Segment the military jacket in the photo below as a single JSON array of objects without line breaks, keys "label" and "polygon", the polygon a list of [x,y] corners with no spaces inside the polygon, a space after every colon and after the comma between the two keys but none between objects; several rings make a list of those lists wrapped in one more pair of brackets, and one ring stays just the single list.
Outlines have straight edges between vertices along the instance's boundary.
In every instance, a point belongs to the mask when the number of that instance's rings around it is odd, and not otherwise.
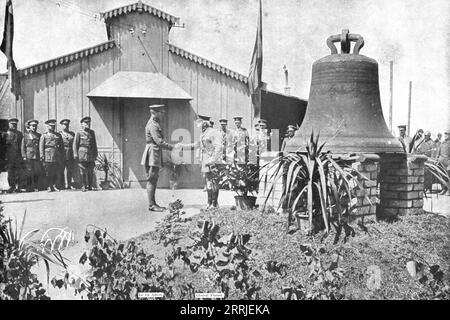
[{"label": "military jacket", "polygon": [[231,163],[233,160],[233,135],[232,131],[227,129],[226,132],[219,128],[218,133],[220,138],[221,146],[221,153],[220,162],[224,164],[227,163]]},{"label": "military jacket", "polygon": [[76,133],[73,143],[73,152],[74,158],[76,158],[81,162],[93,162],[97,159],[98,153],[96,139],[94,130],[88,129],[84,130],[82,129]]},{"label": "military jacket", "polygon": [[200,148],[200,154],[199,159],[201,163],[201,172],[210,172],[210,166],[212,165],[221,163],[222,151],[221,136],[218,131],[212,128],[208,128],[203,132],[201,133],[199,141],[188,145],[188,147],[195,149]]},{"label": "military jacket", "polygon": [[233,132],[233,140],[235,155],[235,161],[240,164],[245,163],[248,161],[248,154],[249,142],[250,142],[248,130],[245,128],[241,127],[240,129],[235,129]]},{"label": "military jacket", "polygon": [[283,140],[281,149],[281,153],[282,151],[284,156],[285,155],[288,154],[284,151],[286,147],[286,144],[293,138],[291,137],[286,136]]},{"label": "military jacket", "polygon": [[424,140],[417,146],[416,151],[417,153],[427,155],[425,156],[431,157],[433,152],[434,152],[435,146],[435,144],[432,139],[427,140],[429,141]]},{"label": "military jacket", "polygon": [[447,168],[448,171],[450,167],[450,141],[442,141],[437,151],[437,160]]},{"label": "military jacket", "polygon": [[42,134],[40,139],[39,148],[40,155],[42,161],[50,163],[54,163],[60,161],[63,148],[62,138],[60,134],[56,132],[47,132]]},{"label": "military jacket", "polygon": [[22,142],[22,157],[27,160],[38,160],[40,159],[39,146],[40,136],[42,135],[36,132],[28,131],[24,136]]},{"label": "military jacket", "polygon": [[162,150],[165,149],[171,150],[172,146],[165,141],[163,135],[162,129],[159,122],[152,118],[150,118],[145,128],[145,132],[146,146],[142,155],[141,164],[147,167],[150,166],[162,167],[163,163],[162,154]]},{"label": "military jacket", "polygon": [[4,135],[4,141],[6,149],[5,156],[5,160],[10,161],[8,162],[14,161],[12,162],[17,161],[21,159],[21,144],[23,137],[22,132],[21,132],[17,130],[8,130]]},{"label": "military jacket", "polygon": [[65,132],[66,131],[61,131],[60,133],[62,138],[64,150],[63,155],[64,153],[64,155],[63,159],[67,161],[73,160],[73,145],[75,134],[75,133],[71,131]]}]

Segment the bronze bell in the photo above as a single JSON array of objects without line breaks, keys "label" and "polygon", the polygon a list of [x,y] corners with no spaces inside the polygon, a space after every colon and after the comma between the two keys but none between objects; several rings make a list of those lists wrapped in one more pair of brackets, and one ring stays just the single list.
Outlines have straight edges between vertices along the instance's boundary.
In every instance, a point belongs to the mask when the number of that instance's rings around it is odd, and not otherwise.
[{"label": "bronze bell", "polygon": [[[330,36],[327,40],[327,45],[331,50],[331,54],[315,62],[312,67],[312,76],[310,92],[306,113],[300,128],[286,146],[286,152],[303,151],[312,131],[316,134],[321,133],[319,142],[327,142],[323,150],[337,154],[358,153],[404,153],[403,149],[400,143],[390,132],[385,122],[382,111],[380,98],[378,74],[378,65],[375,60],[359,54],[360,49],[364,46],[364,38],[358,34],[350,34],[348,30],[343,30],[341,35]],[[334,42],[341,41],[341,53],[338,54]],[[353,51],[350,55],[350,41],[356,41]]]}]

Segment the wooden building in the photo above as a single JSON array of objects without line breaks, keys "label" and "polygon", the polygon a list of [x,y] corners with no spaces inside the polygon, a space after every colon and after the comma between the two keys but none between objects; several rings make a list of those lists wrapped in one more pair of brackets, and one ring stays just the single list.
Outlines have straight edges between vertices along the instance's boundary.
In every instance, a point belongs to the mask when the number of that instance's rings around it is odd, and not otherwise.
[{"label": "wooden building", "polygon": [[[72,120],[72,130],[79,130],[79,120],[84,116],[92,117],[92,127],[96,132],[99,152],[112,155],[122,168],[124,180],[136,185],[145,181],[145,170],[140,164],[141,155],[145,145],[144,128],[149,116],[148,104],[161,103],[167,105],[167,113],[163,125],[167,140],[175,142],[199,135],[193,124],[197,114],[210,115],[215,122],[222,117],[231,120],[229,127],[233,127],[232,116],[242,115],[245,128],[252,128],[254,112],[247,85],[247,77],[169,43],[169,31],[180,19],[148,5],[139,2],[101,13],[107,29],[108,40],[103,43],[27,67],[19,70],[21,91],[18,97],[3,105],[2,117],[18,117],[23,125],[28,119],[36,119],[40,121],[38,132],[45,132],[44,121],[50,118],[62,119],[67,118]],[[262,113],[277,119],[276,124],[291,124],[292,120],[302,118],[306,108],[306,101],[268,91],[263,92],[271,103],[262,103]],[[186,164],[180,180],[180,187],[198,187],[203,185],[198,164]],[[162,170],[160,183],[163,188],[169,185],[168,174]],[[284,114],[279,112],[284,105],[276,105],[281,100],[289,100],[289,107]],[[273,119],[268,118],[270,126]]]}]

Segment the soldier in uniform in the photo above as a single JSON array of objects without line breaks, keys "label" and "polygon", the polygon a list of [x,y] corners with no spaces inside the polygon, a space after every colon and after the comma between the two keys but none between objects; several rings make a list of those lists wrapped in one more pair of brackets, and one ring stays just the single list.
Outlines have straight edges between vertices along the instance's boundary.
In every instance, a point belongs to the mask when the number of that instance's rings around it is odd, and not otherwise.
[{"label": "soldier in uniform", "polygon": [[[439,163],[443,165],[449,175],[450,175],[450,130],[449,130],[445,132],[444,133],[444,141],[441,142],[437,151],[437,159]],[[446,184],[448,185],[442,184],[442,190],[440,194],[443,195],[445,194],[450,195],[449,184],[448,186],[449,183]]]},{"label": "soldier in uniform", "polygon": [[141,163],[145,167],[147,175],[147,191],[149,206],[149,211],[161,212],[165,210],[165,208],[160,206],[156,203],[155,196],[157,184],[159,176],[159,169],[163,166],[162,151],[163,149],[172,150],[174,146],[168,143],[164,139],[162,129],[160,124],[161,119],[165,112],[163,108],[165,105],[149,105],[151,116],[146,125],[145,130],[146,146],[143,153]]},{"label": "soldier in uniform", "polygon": [[21,150],[21,144],[23,137],[22,132],[17,130],[17,125],[19,120],[17,118],[13,118],[8,121],[9,123],[9,127],[6,133],[3,134],[3,139],[5,146],[5,158],[8,176],[8,180],[9,188],[8,192],[11,193],[15,191],[20,193],[19,183],[20,175],[20,171],[22,163]]},{"label": "soldier in uniform", "polygon": [[60,121],[62,128],[60,132],[63,142],[64,152],[61,161],[61,171],[62,185],[67,189],[75,189],[72,184],[73,180],[74,172],[74,166],[73,145],[75,133],[69,130],[70,124],[70,119],[64,119]]},{"label": "soldier in uniform", "polygon": [[[287,129],[286,137],[283,139],[282,143],[281,152],[281,156],[286,156],[287,154],[285,151],[286,146],[287,142],[293,138],[295,134],[296,128],[294,125],[289,125]],[[288,171],[290,163],[288,161],[284,160],[282,171],[282,183],[283,189],[286,188],[287,178]],[[288,199],[287,197],[283,199],[282,208],[284,214],[287,210],[289,205],[288,203]]]},{"label": "soldier in uniform", "polygon": [[84,192],[87,190],[93,190],[94,174],[94,170],[95,162],[98,156],[98,152],[95,134],[94,130],[90,129],[91,119],[90,117],[85,117],[80,120],[81,125],[81,129],[75,134],[73,145],[73,152],[74,160],[77,161],[80,173],[82,185],[82,191]]},{"label": "soldier in uniform", "polygon": [[407,136],[406,133],[406,125],[399,125],[398,127],[399,131],[399,135],[398,139],[402,145],[404,150],[406,153],[410,153],[410,149],[411,147],[412,141],[411,137]]},{"label": "soldier in uniform", "polygon": [[282,143],[281,152],[285,152],[284,151],[286,147],[286,143],[293,138],[295,134],[296,128],[294,125],[289,125],[287,129],[286,137],[284,138]]},{"label": "soldier in uniform", "polygon": [[231,130],[227,129],[227,125],[228,121],[227,119],[220,119],[219,122],[221,126],[219,130],[219,134],[221,138],[222,151],[221,154],[221,163],[224,164],[231,162],[231,161],[230,157],[233,151],[233,134]]},{"label": "soldier in uniform", "polygon": [[[420,144],[417,144],[416,151],[416,153],[426,155],[426,156],[431,158],[433,152],[434,152],[435,148],[435,144],[433,140],[431,138],[431,131],[426,131],[423,139]],[[425,170],[424,177],[424,189],[430,191],[431,191],[432,187],[433,177],[431,173],[427,170]]]},{"label": "soldier in uniform", "polygon": [[233,143],[234,147],[235,157],[234,161],[239,164],[247,164],[248,160],[249,142],[250,137],[247,129],[242,126],[242,117],[236,116],[238,117],[234,117],[234,121],[236,128],[233,132]]},{"label": "soldier in uniform", "polygon": [[29,129],[23,138],[21,147],[23,160],[25,161],[27,177],[27,191],[38,191],[38,182],[40,171],[40,162],[39,145],[41,134],[37,133],[38,120],[30,120],[26,123]]},{"label": "soldier in uniform", "polygon": [[205,116],[199,116],[200,121],[201,119],[202,132],[200,136],[200,140],[191,144],[178,144],[181,148],[194,149],[200,148],[201,171],[203,174],[206,181],[207,194],[208,204],[207,209],[214,207],[218,207],[219,182],[215,172],[218,164],[223,156],[222,141],[221,135],[211,127],[209,117]]},{"label": "soldier in uniform", "polygon": [[47,126],[47,132],[41,135],[39,145],[39,151],[41,160],[43,163],[45,174],[47,181],[47,192],[60,191],[56,186],[58,180],[59,172],[59,163],[61,156],[63,148],[63,144],[61,135],[56,132],[56,120],[51,119],[44,122]]}]

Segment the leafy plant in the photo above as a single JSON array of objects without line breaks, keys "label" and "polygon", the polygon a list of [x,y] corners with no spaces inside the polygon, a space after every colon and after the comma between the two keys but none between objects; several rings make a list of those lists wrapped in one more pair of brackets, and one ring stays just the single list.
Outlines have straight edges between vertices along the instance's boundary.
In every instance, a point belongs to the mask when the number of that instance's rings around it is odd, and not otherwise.
[{"label": "leafy plant", "polygon": [[253,168],[255,167],[247,164],[230,163],[226,165],[224,169],[220,170],[216,168],[213,170],[213,174],[218,177],[219,185],[220,187],[224,187],[236,192],[238,196],[247,196],[249,193],[253,195],[258,191],[258,171]]},{"label": "leafy plant", "polygon": [[268,190],[264,204],[265,206],[279,180],[286,174],[286,181],[279,204],[280,207],[285,200],[289,208],[288,227],[290,226],[293,214],[298,218],[308,217],[309,222],[309,233],[313,234],[313,220],[320,217],[328,234],[330,223],[336,219],[340,225],[342,217],[349,215],[356,203],[355,194],[356,188],[363,189],[359,179],[368,180],[358,170],[354,169],[348,161],[335,157],[329,152],[322,151],[325,144],[319,145],[319,135],[315,136],[313,131],[306,146],[306,152],[291,153],[285,156],[281,156],[273,160],[264,166],[268,168],[268,172],[272,172],[268,178],[267,174],[264,179],[264,190]]},{"label": "leafy plant", "polygon": [[105,153],[98,155],[96,160],[95,169],[99,171],[104,171],[104,183],[108,185],[109,184],[114,188],[119,189],[123,189],[125,185],[122,178],[122,172],[118,163],[114,160],[112,152],[108,157]]},{"label": "leafy plant", "polygon": [[447,185],[450,183],[450,178],[448,173],[444,165],[437,160],[429,157],[425,163],[424,164],[424,170],[429,173],[438,180],[440,184]]},{"label": "leafy plant", "polygon": [[42,283],[38,280],[37,275],[31,272],[31,268],[40,261],[43,261],[46,267],[47,277],[47,283],[49,282],[50,270],[50,263],[60,266],[66,267],[64,260],[59,252],[49,254],[38,246],[29,240],[29,239],[40,230],[37,229],[33,230],[22,236],[26,215],[25,210],[20,230],[18,229],[16,220],[14,228],[10,219],[6,221],[2,213],[3,208],[0,208],[0,251],[1,255],[0,268],[0,299],[27,300],[46,300],[50,299],[45,293]]}]

